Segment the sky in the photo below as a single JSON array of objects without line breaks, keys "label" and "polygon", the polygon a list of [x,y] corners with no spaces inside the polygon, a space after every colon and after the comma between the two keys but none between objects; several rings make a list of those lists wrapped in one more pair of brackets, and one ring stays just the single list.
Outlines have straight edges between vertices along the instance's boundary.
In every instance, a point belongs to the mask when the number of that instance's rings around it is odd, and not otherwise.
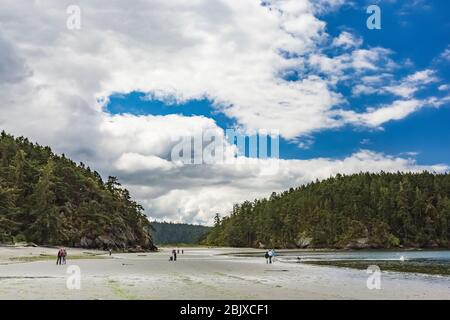
[{"label": "sky", "polygon": [[[235,203],[262,197],[339,173],[349,174],[364,171],[421,171],[448,172],[450,162],[448,143],[450,137],[450,21],[447,16],[450,6],[449,1],[395,0],[376,1],[312,0],[261,1],[251,0],[170,0],[103,1],[19,0],[0,0],[0,127],[10,133],[27,137],[94,168],[104,176],[115,175],[143,207],[151,219],[210,224],[216,212],[226,216]],[[236,156],[243,161],[188,164],[173,159],[182,137],[199,137],[204,145],[211,141],[201,134],[209,132],[222,139],[229,128],[251,137],[261,130],[275,130],[279,135],[279,159],[250,159],[248,151]],[[377,5],[380,10],[380,29],[369,29],[367,7]],[[237,150],[233,143],[225,142],[226,157],[235,157]]]}]

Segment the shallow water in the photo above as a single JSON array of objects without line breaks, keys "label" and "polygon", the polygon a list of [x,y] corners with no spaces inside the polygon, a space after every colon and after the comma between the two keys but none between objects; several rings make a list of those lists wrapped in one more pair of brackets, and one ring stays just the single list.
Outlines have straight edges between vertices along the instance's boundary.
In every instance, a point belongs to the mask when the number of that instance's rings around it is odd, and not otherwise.
[{"label": "shallow water", "polygon": [[316,251],[298,252],[283,252],[278,254],[278,257],[284,260],[305,261],[303,262],[312,261],[320,261],[324,260],[329,261],[340,261],[342,260],[347,261],[351,260],[364,261],[400,261],[409,262],[434,263],[446,263],[450,264],[450,250],[417,250],[419,251],[402,250],[390,251],[385,250],[381,251],[330,251],[320,252]]},{"label": "shallow water", "polygon": [[276,253],[276,260],[289,263],[304,263],[364,269],[371,265],[377,265],[381,270],[390,271],[409,272],[440,275],[450,276],[450,250],[391,250],[345,251],[300,251],[291,250],[287,251],[281,251]]}]

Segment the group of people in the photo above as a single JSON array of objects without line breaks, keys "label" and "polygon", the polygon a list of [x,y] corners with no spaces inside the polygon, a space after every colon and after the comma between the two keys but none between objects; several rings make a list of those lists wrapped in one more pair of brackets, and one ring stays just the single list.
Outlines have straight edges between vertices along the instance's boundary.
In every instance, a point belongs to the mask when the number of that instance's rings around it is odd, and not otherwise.
[{"label": "group of people", "polygon": [[59,265],[66,264],[66,260],[67,252],[65,248],[60,248],[57,255],[57,259],[56,264]]},{"label": "group of people", "polygon": [[[180,250],[179,249],[177,250],[173,249],[172,251],[172,255],[170,256],[169,261],[176,261],[177,259],[177,254],[180,254]],[[184,250],[181,250],[181,254],[184,254]]]},{"label": "group of people", "polygon": [[274,260],[275,254],[276,256],[275,250],[271,249],[271,250],[266,251],[265,255],[266,263],[271,265]]}]

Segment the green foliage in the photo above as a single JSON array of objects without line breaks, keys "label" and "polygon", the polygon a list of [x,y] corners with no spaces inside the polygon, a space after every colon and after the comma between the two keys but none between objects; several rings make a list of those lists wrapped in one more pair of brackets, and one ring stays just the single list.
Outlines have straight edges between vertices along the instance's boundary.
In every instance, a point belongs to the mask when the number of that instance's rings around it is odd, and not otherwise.
[{"label": "green foliage", "polygon": [[363,173],[347,176],[338,175],[323,181],[311,183],[279,194],[273,193],[269,199],[257,200],[236,205],[230,215],[216,224],[203,242],[209,245],[285,247],[333,247],[338,248],[349,247],[362,248],[366,247],[381,248],[395,247],[399,245],[417,247],[446,247],[450,245],[450,178],[449,174],[417,173],[388,173],[382,172],[377,174]]},{"label": "green foliage", "polygon": [[161,222],[156,222],[151,222],[152,230],[152,234],[154,241],[157,245],[168,244],[197,244],[204,235],[206,235],[210,229],[210,227],[199,225],[183,224],[179,223]]},{"label": "green foliage", "polygon": [[121,248],[140,247],[144,249],[154,249],[150,231],[150,224],[143,212],[143,208],[131,199],[128,191],[121,187],[116,177],[109,177],[105,184],[100,175],[82,163],[78,165],[64,156],[55,155],[50,148],[31,143],[24,137],[15,138],[2,131],[0,139],[0,242],[29,241],[40,244],[75,246],[98,248]]}]

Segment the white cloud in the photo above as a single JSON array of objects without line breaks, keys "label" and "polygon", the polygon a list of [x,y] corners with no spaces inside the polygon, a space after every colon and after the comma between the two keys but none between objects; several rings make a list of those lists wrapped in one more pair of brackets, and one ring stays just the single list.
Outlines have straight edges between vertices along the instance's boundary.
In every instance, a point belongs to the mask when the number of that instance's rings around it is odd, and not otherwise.
[{"label": "white cloud", "polygon": [[450,61],[450,44],[444,51],[443,53],[442,51],[441,58],[442,58],[448,61]]},{"label": "white cloud", "polygon": [[410,83],[415,83],[426,84],[431,83],[437,81],[437,79],[434,75],[434,71],[433,70],[425,69],[427,70],[419,71],[406,77],[405,81],[409,82]]},{"label": "white cloud", "polygon": [[366,85],[362,84],[357,84],[359,85],[355,85],[352,89],[352,95],[355,96],[366,95],[370,95],[378,92],[378,90],[371,86]]},{"label": "white cloud", "polygon": [[421,70],[416,72],[396,81],[391,79],[393,77],[382,76],[378,77],[378,80],[374,80],[372,77],[363,77],[362,80],[363,83],[355,86],[352,90],[353,95],[358,96],[358,95],[381,94],[391,94],[403,98],[412,98],[415,94],[417,92],[432,83],[438,82],[439,80],[435,75],[435,71],[430,69]]},{"label": "white cloud", "polygon": [[446,97],[439,99],[433,97],[422,100],[417,99],[403,100],[397,100],[390,104],[375,108],[370,108],[365,111],[367,112],[358,113],[350,110],[340,112],[340,114],[346,122],[349,122],[363,126],[378,127],[389,121],[402,119],[414,112],[425,107],[432,107],[439,108],[450,101],[450,97]]},{"label": "white cloud", "polygon": [[362,45],[363,41],[362,39],[346,31],[342,31],[339,36],[333,39],[332,44],[334,46],[339,47],[350,48],[359,47]]},{"label": "white cloud", "polygon": [[173,168],[176,165],[172,162],[153,155],[144,155],[136,153],[123,153],[119,158],[114,165],[117,170],[126,172],[131,173],[148,170],[158,170],[167,171]]},{"label": "white cloud", "polygon": [[375,47],[370,49],[360,49],[360,48],[331,57],[321,53],[314,53],[309,56],[308,63],[315,70],[324,74],[328,78],[336,77],[340,81],[351,79],[354,76],[362,77],[367,72],[383,72],[392,69],[396,64],[390,59],[391,51],[387,49],[379,47]]},{"label": "white cloud", "polygon": [[401,119],[405,117],[415,111],[423,105],[423,102],[416,100],[398,100],[390,105],[379,108],[374,110],[370,110],[366,113],[360,115],[360,120],[364,123],[375,127],[392,120],[396,120]]},{"label": "white cloud", "polygon": [[28,77],[33,76],[31,71],[26,64],[25,60],[21,57],[18,48],[16,48],[12,42],[5,39],[0,29],[0,85],[19,82]]}]

